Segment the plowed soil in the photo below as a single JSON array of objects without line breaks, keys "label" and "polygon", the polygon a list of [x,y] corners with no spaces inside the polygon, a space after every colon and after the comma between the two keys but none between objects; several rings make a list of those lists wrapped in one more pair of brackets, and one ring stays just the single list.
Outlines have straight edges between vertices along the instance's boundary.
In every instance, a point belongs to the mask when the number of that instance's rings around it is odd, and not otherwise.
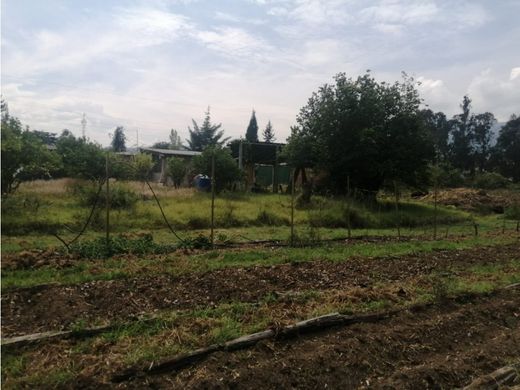
[{"label": "plowed soil", "polygon": [[[263,342],[248,350],[237,352],[218,352],[197,365],[179,372],[145,377],[118,385],[123,388],[234,389],[357,389],[362,388],[407,389],[437,389],[461,387],[468,384],[476,377],[489,373],[502,366],[520,361],[520,291],[511,289],[491,296],[450,303],[446,306],[438,306],[414,312],[407,312],[379,323],[371,324],[360,324],[344,328],[337,328],[287,341]],[[95,387],[102,384],[84,378],[89,385]]]},{"label": "plowed soil", "polygon": [[516,245],[481,248],[462,251],[443,251],[398,257],[364,258],[351,258],[341,262],[318,261],[243,268],[229,268],[198,274],[189,274],[177,277],[163,276],[92,282],[68,286],[48,285],[9,291],[2,294],[2,332],[5,337],[44,331],[65,329],[80,319],[90,325],[101,320],[107,322],[130,319],[139,315],[152,313],[157,310],[191,308],[198,306],[211,306],[231,301],[256,302],[272,292],[281,293],[302,290],[319,290],[359,288],[369,287],[379,282],[397,282],[428,275],[435,270],[450,270],[463,273],[463,268],[478,264],[495,264],[519,258],[520,246]]}]

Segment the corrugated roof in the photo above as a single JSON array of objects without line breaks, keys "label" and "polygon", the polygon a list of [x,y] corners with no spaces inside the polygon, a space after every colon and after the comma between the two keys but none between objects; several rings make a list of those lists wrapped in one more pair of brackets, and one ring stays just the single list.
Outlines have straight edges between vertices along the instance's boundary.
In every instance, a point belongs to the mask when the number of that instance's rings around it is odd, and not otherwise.
[{"label": "corrugated roof", "polygon": [[140,148],[142,152],[147,152],[160,154],[172,156],[197,156],[201,154],[202,153],[197,151],[179,150],[166,149],[152,148]]}]

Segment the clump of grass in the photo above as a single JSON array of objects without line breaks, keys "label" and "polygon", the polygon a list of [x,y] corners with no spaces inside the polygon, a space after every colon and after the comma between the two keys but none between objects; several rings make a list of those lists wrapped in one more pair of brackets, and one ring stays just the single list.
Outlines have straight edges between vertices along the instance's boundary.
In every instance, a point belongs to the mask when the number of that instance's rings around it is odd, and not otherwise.
[{"label": "clump of grass", "polygon": [[279,226],[288,225],[289,221],[285,218],[267,210],[263,209],[258,214],[254,222],[258,225]]}]

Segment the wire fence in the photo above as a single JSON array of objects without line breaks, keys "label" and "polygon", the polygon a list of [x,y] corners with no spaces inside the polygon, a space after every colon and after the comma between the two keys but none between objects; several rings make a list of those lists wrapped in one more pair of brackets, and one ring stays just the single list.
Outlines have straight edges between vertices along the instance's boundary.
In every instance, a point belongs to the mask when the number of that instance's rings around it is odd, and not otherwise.
[{"label": "wire fence", "polygon": [[[294,170],[284,193],[273,194],[229,193],[217,193],[215,189],[219,174],[215,169],[214,159],[211,165],[211,185],[208,193],[194,196],[200,201],[197,207],[197,215],[194,220],[207,221],[197,224],[181,224],[176,217],[182,206],[176,204],[175,189],[172,196],[164,197],[164,191],[158,194],[154,189],[159,187],[145,179],[143,183],[151,193],[164,225],[175,238],[178,246],[188,247],[193,240],[193,230],[200,243],[202,236],[206,248],[248,244],[262,244],[296,246],[317,245],[332,241],[367,240],[407,240],[415,238],[430,240],[477,236],[483,232],[504,235],[515,231],[520,239],[520,218],[496,220],[481,226],[472,214],[465,214],[457,210],[440,207],[437,188],[434,189],[433,204],[425,206],[415,202],[403,202],[398,184],[393,182],[393,191],[381,197],[372,191],[358,188],[352,188],[348,179],[346,195],[342,197],[322,195],[317,195],[309,199],[305,194],[305,187],[295,181]],[[109,162],[107,157],[106,164],[106,177],[99,184],[94,202],[85,221],[77,233],[69,241],[55,232],[55,237],[68,249],[86,232],[95,212],[104,208],[105,216],[104,230],[107,248],[111,243],[111,235],[118,230],[117,221],[111,220],[112,209]],[[248,227],[276,227],[276,232],[255,229],[254,233],[247,232]],[[242,208],[247,208],[247,213],[237,217]],[[105,205],[101,200],[104,191]],[[520,210],[520,205],[515,206]]]}]

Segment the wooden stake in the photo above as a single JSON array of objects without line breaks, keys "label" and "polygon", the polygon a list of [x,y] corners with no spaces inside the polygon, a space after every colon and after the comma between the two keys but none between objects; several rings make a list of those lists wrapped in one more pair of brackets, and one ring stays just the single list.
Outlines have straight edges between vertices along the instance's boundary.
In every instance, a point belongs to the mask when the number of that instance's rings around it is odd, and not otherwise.
[{"label": "wooden stake", "polygon": [[294,246],[294,209],[295,185],[295,169],[293,169],[292,176],[291,197],[291,233],[290,238],[291,246]]},{"label": "wooden stake", "polygon": [[399,239],[401,235],[400,232],[400,215],[398,203],[399,202],[399,198],[398,189],[396,181],[394,181],[394,186],[395,204],[395,208],[397,220],[397,229],[398,237]]},{"label": "wooden stake", "polygon": [[350,240],[351,236],[351,229],[350,210],[350,201],[351,203],[350,196],[350,177],[348,174],[347,179],[347,219],[348,237]]},{"label": "wooden stake", "polygon": [[215,190],[215,182],[216,184],[215,177],[215,149],[213,149],[211,164],[211,231],[210,235],[211,245],[213,248],[214,244],[214,212]]},{"label": "wooden stake", "polygon": [[107,251],[108,251],[110,244],[110,199],[109,178],[109,154],[107,151],[106,158],[106,173],[106,205],[105,203],[106,211],[106,241]]}]

